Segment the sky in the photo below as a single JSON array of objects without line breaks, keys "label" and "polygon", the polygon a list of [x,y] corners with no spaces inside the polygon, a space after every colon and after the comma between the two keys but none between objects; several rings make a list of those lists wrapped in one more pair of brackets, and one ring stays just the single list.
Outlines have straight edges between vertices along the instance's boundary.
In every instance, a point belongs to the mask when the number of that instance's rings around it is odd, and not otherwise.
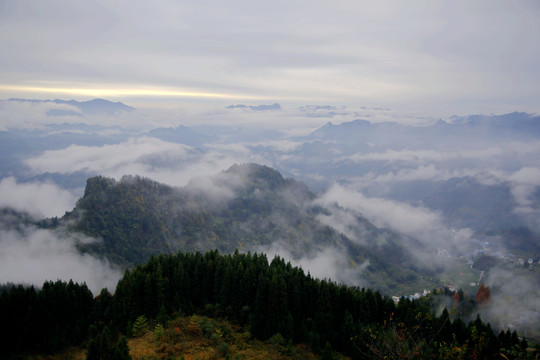
[{"label": "sky", "polygon": [[455,1],[318,1],[279,0],[269,1],[120,1],[0,0],[0,98],[55,98],[85,100],[100,97],[140,107],[182,107],[195,104],[203,107],[239,103],[256,104],[327,105],[382,106],[428,116],[442,116],[519,111],[534,113],[539,111],[540,85],[540,21],[540,3],[536,0],[511,1],[501,0]]}]

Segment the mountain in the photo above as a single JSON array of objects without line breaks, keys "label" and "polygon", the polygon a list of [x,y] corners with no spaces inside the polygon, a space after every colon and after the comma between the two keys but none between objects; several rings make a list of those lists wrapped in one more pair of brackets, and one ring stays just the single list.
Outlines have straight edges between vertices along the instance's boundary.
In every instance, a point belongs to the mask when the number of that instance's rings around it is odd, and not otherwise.
[{"label": "mountain", "polygon": [[78,102],[80,101],[71,100],[67,101],[63,100],[53,100],[54,103],[59,104],[66,104],[74,106],[78,108],[82,111],[87,114],[113,114],[119,112],[129,112],[134,110],[134,108],[130,106],[124,104],[120,102],[113,102],[103,99],[97,99],[88,101]]},{"label": "mountain", "polygon": [[522,112],[514,112],[501,115],[471,115],[463,117],[455,116],[451,118],[453,124],[460,126],[465,126],[471,129],[478,128],[489,129],[494,132],[505,132],[505,134],[512,132],[525,134],[527,133],[534,136],[540,136],[540,116],[535,116],[535,115]]},{"label": "mountain", "polygon": [[[12,98],[7,101],[27,102],[34,103],[54,103],[60,105],[70,105],[80,110],[84,114],[93,114],[110,115],[122,112],[130,112],[135,110],[133,107],[126,105],[121,102],[111,102],[111,101],[99,98],[87,101],[65,100],[56,99],[54,100],[44,100],[26,99]],[[47,113],[48,116],[81,116],[81,114],[75,111],[66,109],[50,109]]]},{"label": "mountain", "polygon": [[530,139],[540,137],[540,116],[519,112],[500,115],[471,115],[463,117],[454,116],[450,118],[448,122],[441,120],[433,124],[422,126],[407,126],[392,122],[373,123],[366,120],[360,119],[335,125],[329,122],[309,134],[305,139],[327,141],[344,141],[350,143],[367,142],[379,145],[390,146],[394,145],[409,146],[452,144],[463,144],[468,141],[475,142],[496,138],[507,140]]},{"label": "mountain", "polygon": [[230,109],[249,109],[255,111],[269,111],[280,110],[282,109],[280,104],[276,103],[269,105],[263,105],[265,104],[259,105],[248,105],[242,104],[234,105],[230,105],[225,108]]},{"label": "mountain", "polygon": [[334,268],[335,280],[355,283],[367,281],[388,293],[404,287],[434,286],[438,281],[425,283],[428,278],[436,279],[435,273],[420,266],[402,245],[404,238],[390,231],[377,228],[359,214],[346,214],[354,217],[358,225],[347,230],[361,237],[363,241],[352,240],[321,221],[321,217],[332,215],[330,210],[314,204],[315,195],[303,183],[285,178],[277,171],[269,167],[253,164],[235,165],[211,178],[196,178],[183,188],[174,188],[142,177],[126,176],[119,181],[99,176],[88,179],[84,195],[77,203],[75,208],[58,221],[55,227],[65,227],[72,231],[103,239],[100,244],[80,245],[81,251],[99,254],[118,264],[129,266],[144,262],[152,255],[182,251],[205,251],[216,249],[222,252],[247,251],[280,252],[305,262],[318,261]]}]

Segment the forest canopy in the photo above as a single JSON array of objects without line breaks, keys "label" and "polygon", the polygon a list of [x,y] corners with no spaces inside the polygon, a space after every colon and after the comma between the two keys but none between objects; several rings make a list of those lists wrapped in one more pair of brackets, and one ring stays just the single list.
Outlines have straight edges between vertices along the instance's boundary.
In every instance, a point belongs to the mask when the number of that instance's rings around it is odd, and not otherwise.
[{"label": "forest canopy", "polygon": [[[126,340],[122,336],[132,336],[136,324],[142,317],[156,323],[165,323],[172,317],[195,314],[227,319],[232,322],[245,326],[256,339],[266,340],[278,335],[288,342],[306,344],[319,353],[331,350],[353,358],[373,358],[405,356],[413,358],[463,358],[490,359],[501,354],[509,358],[525,358],[527,343],[520,340],[515,332],[503,331],[496,335],[490,325],[483,322],[479,317],[467,324],[455,315],[456,309],[445,309],[439,317],[433,312],[429,299],[413,301],[403,298],[397,303],[377,292],[318,279],[278,257],[269,262],[264,254],[238,253],[223,255],[216,251],[203,253],[181,253],[153,257],[145,264],[126,271],[112,295],[105,289],[95,298],[83,283],[46,282],[41,289],[19,285],[4,286],[0,296],[0,308],[4,333],[1,346],[4,358],[15,358],[22,354],[54,352],[72,345],[88,344],[90,355],[100,337],[116,334],[115,346],[126,349]],[[455,296],[447,289],[441,296]]]}]

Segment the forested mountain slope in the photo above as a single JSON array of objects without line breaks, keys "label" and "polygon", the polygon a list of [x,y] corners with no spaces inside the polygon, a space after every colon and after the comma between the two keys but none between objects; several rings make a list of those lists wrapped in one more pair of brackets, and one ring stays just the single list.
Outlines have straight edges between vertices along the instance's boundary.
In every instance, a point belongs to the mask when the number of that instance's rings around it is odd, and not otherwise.
[{"label": "forested mountain slope", "polygon": [[178,251],[205,251],[216,249],[227,254],[236,251],[267,251],[276,247],[290,254],[294,258],[308,258],[325,251],[333,251],[344,255],[344,272],[350,268],[356,275],[348,278],[349,282],[357,283],[362,264],[368,271],[362,274],[363,284],[371,285],[365,281],[380,281],[374,285],[388,292],[397,286],[410,285],[424,278],[434,278],[434,272],[422,269],[400,243],[403,238],[392,232],[377,228],[359,214],[346,214],[355,217],[357,228],[348,230],[355,231],[363,241],[355,241],[320,221],[320,216],[329,215],[331,211],[314,203],[315,195],[302,183],[282,177],[280,173],[266,166],[248,164],[237,165],[211,178],[197,178],[181,189],[161,184],[145,178],[127,176],[118,181],[102,177],[89,178],[84,195],[77,203],[75,208],[58,221],[54,220],[43,221],[42,226],[57,227],[66,226],[70,231],[81,232],[92,237],[103,239],[99,244],[79,245],[82,251],[106,256],[112,261],[123,266],[133,266],[146,261],[152,254],[171,253]]},{"label": "forested mountain slope", "polygon": [[[182,253],[152,257],[148,263],[126,272],[113,295],[104,289],[95,299],[84,285],[46,282],[41,290],[12,286],[0,291],[0,312],[4,336],[0,339],[0,354],[2,358],[19,358],[23,355],[58,351],[72,345],[88,344],[88,359],[105,358],[129,358],[126,338],[150,328],[161,336],[178,337],[171,329],[165,334],[163,325],[170,329],[182,314],[200,314],[217,318],[225,318],[250,330],[246,336],[261,340],[274,339],[275,343],[305,344],[325,358],[332,358],[332,352],[337,351],[352,358],[477,359],[509,358],[516,359],[534,358],[535,354],[526,352],[527,343],[519,340],[515,332],[501,331],[498,336],[479,318],[467,324],[445,309],[439,317],[431,310],[437,298],[433,297],[418,301],[403,299],[398,304],[376,292],[313,278],[279,258],[270,261],[264,254],[243,254],[223,255],[214,251],[205,253]],[[225,342],[232,340],[229,334],[212,321],[198,321],[190,326],[191,330]],[[436,296],[455,300],[454,311],[465,299],[446,292]],[[173,350],[172,356],[183,356]]]}]

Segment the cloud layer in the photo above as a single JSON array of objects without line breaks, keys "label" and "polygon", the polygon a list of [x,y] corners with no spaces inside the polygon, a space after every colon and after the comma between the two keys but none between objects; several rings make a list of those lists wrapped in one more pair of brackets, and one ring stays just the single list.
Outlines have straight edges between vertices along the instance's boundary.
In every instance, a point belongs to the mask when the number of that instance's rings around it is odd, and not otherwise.
[{"label": "cloud layer", "polygon": [[[540,8],[535,2],[509,3],[503,0],[459,1],[437,3],[421,0],[401,4],[394,1],[339,1],[331,6],[322,1],[309,2],[292,1],[256,5],[244,0],[221,3],[216,1],[186,4],[163,0],[150,4],[117,1],[113,3],[101,0],[76,5],[55,1],[44,3],[34,0],[29,3],[8,2],[1,5],[1,29],[0,46],[11,55],[0,59],[4,82],[8,85],[28,85],[48,89],[50,95],[58,97],[62,89],[87,88],[89,96],[133,96],[133,89],[139,90],[138,101],[147,101],[152,92],[174,91],[233,96],[239,99],[253,97],[306,103],[367,101],[372,105],[399,106],[430,112],[467,112],[512,111],[517,106],[526,111],[537,111],[540,49],[536,45],[540,30],[537,20]],[[4,85],[0,90],[7,97],[20,96],[21,92]],[[62,96],[75,96],[67,90]]]},{"label": "cloud layer", "polygon": [[242,163],[259,159],[241,145],[214,145],[206,153],[186,145],[167,142],[155,138],[143,137],[141,138],[133,138],[118,144],[99,146],[88,146],[72,145],[64,149],[46,151],[35,157],[29,158],[25,162],[35,174],[47,172],[56,172],[64,174],[69,174],[79,171],[85,172],[91,175],[98,174],[119,179],[125,175],[138,175],[148,177],[160,182],[175,186],[184,186],[194,176],[212,175],[224,170],[236,163]]}]

